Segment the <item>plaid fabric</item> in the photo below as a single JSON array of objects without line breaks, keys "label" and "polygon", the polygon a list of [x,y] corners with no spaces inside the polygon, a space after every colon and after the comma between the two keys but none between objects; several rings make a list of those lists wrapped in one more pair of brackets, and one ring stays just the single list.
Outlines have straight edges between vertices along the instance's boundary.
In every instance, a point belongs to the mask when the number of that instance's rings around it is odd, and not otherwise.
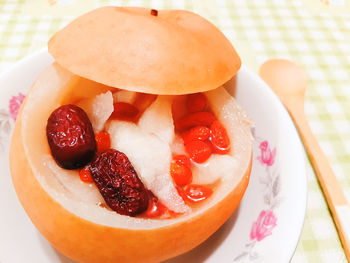
[{"label": "plaid fabric", "polygon": [[[320,143],[350,201],[350,50],[350,23],[349,0],[219,0],[213,1],[195,0],[191,1],[179,0],[168,1],[152,0],[87,1],[79,8],[69,9],[69,3],[75,0],[7,0],[0,0],[0,72],[4,71],[21,58],[45,46],[50,36],[88,7],[107,5],[123,5],[146,6],[156,8],[175,8],[192,10],[202,15],[217,25],[236,46],[244,63],[256,71],[265,60],[275,57],[292,59],[304,69],[309,79],[305,105],[305,110],[312,129]],[[324,198],[311,167],[307,163],[308,187],[309,193],[306,219],[302,235],[292,262],[347,262]],[[38,10],[29,7],[33,3],[45,5],[43,9],[51,12],[38,15]],[[342,10],[341,15],[331,10],[333,4]],[[66,3],[64,17],[61,10]]]}]

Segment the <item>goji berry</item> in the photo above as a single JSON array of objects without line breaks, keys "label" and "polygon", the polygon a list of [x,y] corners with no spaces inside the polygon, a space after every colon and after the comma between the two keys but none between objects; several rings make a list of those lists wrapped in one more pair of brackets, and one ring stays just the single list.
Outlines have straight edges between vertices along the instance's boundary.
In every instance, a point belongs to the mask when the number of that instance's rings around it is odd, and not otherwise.
[{"label": "goji berry", "polygon": [[202,163],[204,162],[211,156],[212,152],[211,148],[204,142],[202,141],[192,141],[185,145],[185,148],[187,152],[189,155],[190,159],[197,163]]},{"label": "goji berry", "polygon": [[191,168],[191,162],[189,158],[190,157],[188,157],[185,155],[177,155],[173,156],[173,159],[176,163],[184,165],[189,168]]},{"label": "goji berry", "polygon": [[179,119],[179,120],[175,122],[175,129],[180,132],[182,132],[191,128],[195,126],[205,126],[210,127],[210,126],[216,118],[212,113],[208,112],[195,112]]},{"label": "goji berry", "polygon": [[179,193],[184,200],[185,202],[196,203],[203,201],[210,197],[212,195],[213,191],[211,188],[201,185],[191,184],[186,186],[182,189],[178,190],[180,192]]},{"label": "goji berry", "polygon": [[110,149],[111,143],[110,137],[109,133],[105,131],[102,131],[95,135],[95,139],[97,144],[97,151],[100,153],[106,150]]},{"label": "goji berry", "polygon": [[178,162],[173,161],[170,165],[170,173],[175,183],[179,186],[183,186],[188,184],[192,182],[192,174],[191,169],[183,164],[179,164]]},{"label": "goji berry", "polygon": [[181,135],[184,142],[184,144],[186,144],[192,141],[197,140],[203,141],[207,140],[210,136],[210,132],[211,132],[209,128],[204,126],[197,126],[190,129],[190,130],[185,132]]},{"label": "goji berry", "polygon": [[114,110],[112,114],[111,113],[111,118],[114,119],[130,121],[135,121],[139,113],[139,110],[133,105],[128,103],[122,102],[118,102],[114,103]]},{"label": "goji berry", "polygon": [[80,170],[79,174],[81,181],[85,182],[86,183],[92,183],[93,181],[90,170],[88,166],[84,167],[84,168]]},{"label": "goji berry", "polygon": [[211,133],[210,141],[211,141],[213,148],[214,152],[220,154],[225,154],[229,152],[230,148],[230,139],[225,128],[221,123],[221,122],[217,120],[215,121],[214,121],[210,127]]},{"label": "goji berry", "polygon": [[46,133],[49,146],[53,157],[59,166],[66,169],[75,169],[83,167],[94,157],[96,150],[96,143],[92,125],[87,115],[84,110],[77,106],[72,104],[70,104],[61,106],[52,112],[47,122]]},{"label": "goji berry", "polygon": [[188,95],[186,102],[186,106],[189,112],[196,112],[203,111],[207,108],[208,104],[208,101],[206,97],[203,93],[194,93],[196,94],[192,94]]}]

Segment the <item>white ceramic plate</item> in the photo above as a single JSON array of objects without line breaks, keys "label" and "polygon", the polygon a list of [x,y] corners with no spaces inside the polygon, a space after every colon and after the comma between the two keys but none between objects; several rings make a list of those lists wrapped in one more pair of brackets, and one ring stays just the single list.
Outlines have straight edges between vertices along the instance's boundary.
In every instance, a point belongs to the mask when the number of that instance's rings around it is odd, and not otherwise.
[{"label": "white ceramic plate", "polygon": [[[235,89],[229,88],[230,93],[234,93],[239,103],[248,113],[255,123],[255,135],[253,167],[249,186],[240,206],[234,215],[211,237],[204,243],[190,252],[166,262],[288,262],[294,253],[302,228],[305,214],[306,202],[306,181],[304,160],[302,146],[294,126],[288,114],[279,101],[262,80],[243,66],[237,76]],[[39,73],[53,61],[47,51],[43,50],[32,55],[21,61],[0,77],[0,142],[2,146],[0,153],[1,174],[0,191],[0,263],[41,262],[73,262],[55,250],[35,228],[31,223],[21,206],[16,196],[10,177],[8,165],[8,150],[11,132],[14,123],[13,119],[22,99]]]}]

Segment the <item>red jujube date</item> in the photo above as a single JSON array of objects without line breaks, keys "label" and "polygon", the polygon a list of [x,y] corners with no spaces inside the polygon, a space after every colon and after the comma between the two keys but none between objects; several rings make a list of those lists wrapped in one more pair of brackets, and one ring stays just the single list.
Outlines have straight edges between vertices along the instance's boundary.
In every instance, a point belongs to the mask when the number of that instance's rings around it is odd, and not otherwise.
[{"label": "red jujube date", "polygon": [[84,110],[75,105],[70,104],[61,106],[52,112],[48,120],[46,128],[46,133],[51,152],[58,165],[66,169],[75,169],[84,167],[87,163],[91,161],[96,152],[96,142],[92,125],[87,115]]},{"label": "red jujube date", "polygon": [[124,215],[135,216],[147,210],[149,202],[149,196],[146,189],[137,174],[134,168],[125,154],[113,149],[109,149],[98,156],[90,165],[90,170],[94,181],[105,201],[110,208],[120,214]]}]

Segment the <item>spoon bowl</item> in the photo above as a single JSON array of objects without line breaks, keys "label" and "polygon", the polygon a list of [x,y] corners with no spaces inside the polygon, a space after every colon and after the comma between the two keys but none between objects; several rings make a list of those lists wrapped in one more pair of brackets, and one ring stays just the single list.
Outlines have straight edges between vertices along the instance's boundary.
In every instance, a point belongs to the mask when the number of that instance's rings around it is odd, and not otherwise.
[{"label": "spoon bowl", "polygon": [[293,101],[297,100],[303,105],[304,103],[305,93],[307,85],[307,80],[305,75],[302,69],[295,64],[295,63],[285,59],[271,59],[264,63],[260,68],[259,74],[281,100],[285,104],[291,100]]},{"label": "spoon bowl", "polygon": [[319,181],[330,209],[342,243],[346,257],[350,263],[350,207],[344,194],[343,190],[334,173],[328,161],[310,128],[304,113],[304,102],[306,87],[306,78],[303,70],[294,63],[284,59],[273,59],[264,63],[261,67],[259,73],[262,78],[280,99],[290,114],[296,126],[301,137],[317,177]]}]

